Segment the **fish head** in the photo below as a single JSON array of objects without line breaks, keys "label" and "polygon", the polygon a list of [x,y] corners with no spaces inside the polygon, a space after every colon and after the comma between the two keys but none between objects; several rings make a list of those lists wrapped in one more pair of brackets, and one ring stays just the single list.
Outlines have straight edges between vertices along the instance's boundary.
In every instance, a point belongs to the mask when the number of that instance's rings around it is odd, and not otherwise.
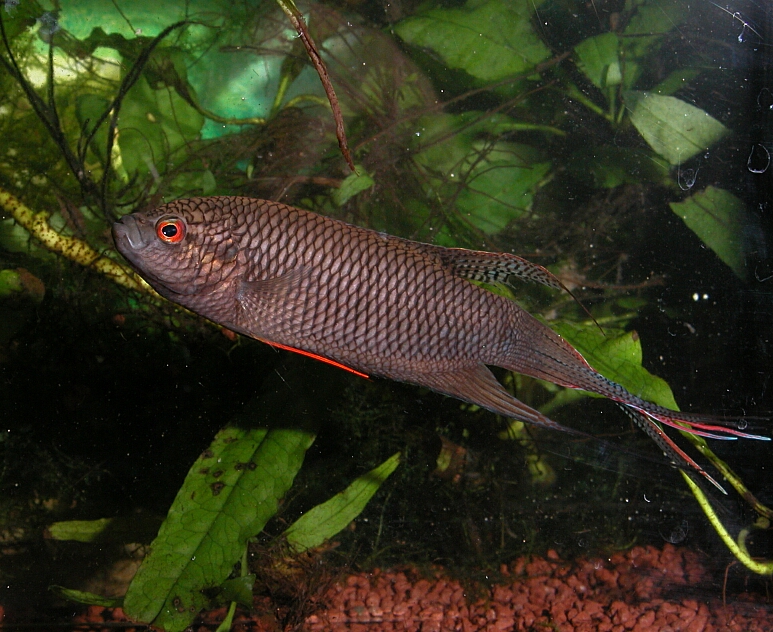
[{"label": "fish head", "polygon": [[164,205],[148,212],[137,212],[126,215],[114,223],[112,231],[116,248],[151,286],[164,296],[185,304],[184,296],[208,294],[224,288],[236,264],[236,250],[229,227],[230,221],[229,213],[215,212],[196,204],[196,200],[185,200]]}]

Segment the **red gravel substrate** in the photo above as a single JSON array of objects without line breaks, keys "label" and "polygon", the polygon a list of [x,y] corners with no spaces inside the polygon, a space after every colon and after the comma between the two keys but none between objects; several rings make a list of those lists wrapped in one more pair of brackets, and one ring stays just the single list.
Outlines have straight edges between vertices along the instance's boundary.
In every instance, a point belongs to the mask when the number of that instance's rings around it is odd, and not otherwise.
[{"label": "red gravel substrate", "polygon": [[[410,579],[411,573],[380,571],[356,574],[331,587],[323,601],[328,606],[307,617],[304,628],[307,632],[456,631],[523,631],[552,630],[564,632],[770,632],[773,628],[773,609],[770,601],[759,595],[732,595],[732,604],[723,607],[720,593],[697,553],[667,545],[663,550],[642,546],[606,559],[564,562],[551,550],[546,558],[521,558],[499,570],[509,581],[483,590],[475,599],[470,600],[459,581],[439,577],[435,579]],[[263,615],[237,614],[234,630],[276,631],[280,628],[263,601]],[[100,621],[126,621],[120,609],[113,611],[92,607],[76,622],[99,626]],[[225,609],[206,614],[195,626],[194,630],[211,630],[224,617]]]}]

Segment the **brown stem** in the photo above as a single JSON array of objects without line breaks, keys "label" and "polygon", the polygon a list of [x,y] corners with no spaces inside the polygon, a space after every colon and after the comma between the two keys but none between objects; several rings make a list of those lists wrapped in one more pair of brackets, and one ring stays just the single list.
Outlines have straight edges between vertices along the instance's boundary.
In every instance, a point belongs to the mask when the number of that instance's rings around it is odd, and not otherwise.
[{"label": "brown stem", "polygon": [[277,0],[279,5],[288,17],[299,36],[319,76],[329,101],[336,125],[336,134],[341,152],[351,170],[356,171],[347,142],[343,118],[335,91],[323,60],[309,32],[308,28],[302,15],[295,5],[293,0]]}]

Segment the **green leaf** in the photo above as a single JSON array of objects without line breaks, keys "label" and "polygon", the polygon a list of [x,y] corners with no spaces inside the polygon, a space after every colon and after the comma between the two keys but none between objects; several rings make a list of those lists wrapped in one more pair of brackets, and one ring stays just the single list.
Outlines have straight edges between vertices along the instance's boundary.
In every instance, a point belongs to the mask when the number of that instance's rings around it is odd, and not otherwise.
[{"label": "green leaf", "polygon": [[498,142],[491,149],[482,143],[477,143],[474,149],[480,152],[480,157],[475,154],[468,161],[473,163],[464,188],[460,191],[456,201],[456,208],[463,217],[477,228],[489,235],[501,231],[512,221],[531,208],[536,190],[551,169],[551,162],[538,162],[538,152],[529,146],[505,142]]},{"label": "green leaf", "polygon": [[191,0],[181,3],[177,0],[156,0],[150,3],[145,0],[123,0],[119,5],[105,4],[103,0],[59,0],[56,5],[60,12],[60,25],[74,37],[80,39],[87,37],[94,28],[101,28],[110,33],[120,33],[127,37],[132,37],[140,33],[147,37],[154,37],[168,25],[174,22],[185,19],[200,20],[205,17],[211,19],[212,14],[221,15],[226,14],[227,3],[223,0]]},{"label": "green leaf", "polygon": [[652,91],[659,95],[668,96],[686,87],[690,82],[701,74],[702,70],[698,68],[681,68],[670,73],[668,77],[656,86]]},{"label": "green leaf", "polygon": [[614,33],[608,32],[582,41],[574,49],[578,59],[578,65],[592,83],[600,88],[619,85],[622,79],[619,56],[619,43],[618,36]]},{"label": "green leaf", "polygon": [[[458,115],[439,115],[423,117],[417,126],[415,145],[419,148],[414,157],[415,162],[426,169],[433,184],[444,197],[455,199],[456,210],[468,222],[478,229],[490,234],[500,231],[530,208],[537,188],[545,179],[552,166],[539,151],[527,145],[491,140],[490,137],[521,128],[522,124],[506,116],[481,117],[476,111]],[[540,131],[554,132],[553,128],[540,128]],[[435,243],[450,243],[438,241],[435,235]]]},{"label": "green leaf", "polygon": [[236,602],[248,608],[252,608],[253,604],[253,590],[256,578],[255,574],[248,574],[246,575],[226,580],[221,586],[222,590],[219,596],[221,602]]},{"label": "green leaf", "polygon": [[107,598],[97,594],[78,590],[70,589],[57,585],[53,585],[48,588],[61,598],[78,603],[89,605],[94,605],[112,608],[117,607],[121,607],[123,600],[119,598]]},{"label": "green leaf", "polygon": [[0,298],[3,298],[15,295],[19,295],[25,290],[18,271],[9,269],[0,270]]},{"label": "green leaf", "polygon": [[551,323],[551,327],[579,351],[592,367],[607,378],[620,384],[634,394],[644,399],[672,409],[678,410],[673,394],[668,384],[662,379],[649,373],[642,365],[642,351],[640,339],[635,331],[607,330],[603,333],[594,327],[585,327],[567,322]]},{"label": "green leaf", "polygon": [[701,240],[716,253],[719,258],[732,269],[739,278],[744,279],[746,275],[745,244],[744,234],[749,222],[745,204],[729,191],[710,186],[702,192],[697,193],[683,201],[670,203],[670,207]]},{"label": "green leaf", "polygon": [[124,611],[133,619],[175,632],[185,629],[200,610],[210,602],[202,591],[220,587],[244,552],[248,539],[256,535],[276,512],[279,501],[289,488],[314,437],[311,433],[293,429],[251,429],[228,427],[218,434],[209,449],[202,454],[190,470],[151,548],[130,586],[124,601]]},{"label": "green leaf", "polygon": [[462,8],[436,8],[406,19],[396,25],[395,30],[401,38],[412,45],[431,49],[451,68],[464,70],[474,77],[486,82],[497,81],[506,77],[526,72],[549,57],[550,52],[533,30],[531,19],[532,13],[541,2],[528,0],[471,0]]},{"label": "green leaf", "polygon": [[[92,133],[96,124],[104,113],[110,106],[110,100],[103,96],[94,94],[85,93],[77,96],[75,112],[84,137]],[[104,121],[102,126],[95,135],[91,143],[90,148],[104,162],[105,156],[107,133],[107,126]]]},{"label": "green leaf", "polygon": [[162,521],[154,515],[143,513],[134,513],[128,516],[84,521],[64,521],[52,523],[46,530],[46,536],[54,540],[104,543],[109,542],[125,543],[130,542],[150,542],[157,532]]},{"label": "green leaf", "polygon": [[141,78],[128,93],[121,108],[118,129],[118,141],[123,169],[131,176],[135,173],[142,175],[150,174],[156,179],[185,158],[184,150],[189,142],[197,140],[204,121],[203,117],[170,88],[152,89],[145,78]]},{"label": "green leaf", "polygon": [[294,552],[299,553],[322,544],[326,540],[337,534],[358,516],[387,477],[396,469],[400,459],[400,453],[396,453],[383,463],[352,483],[343,491],[307,512],[290,526],[283,534]]},{"label": "green leaf", "polygon": [[9,41],[13,41],[16,37],[32,28],[36,25],[37,19],[46,11],[39,2],[33,0],[29,1],[19,2],[15,5],[7,2],[1,10],[5,13],[2,17],[6,37]]},{"label": "green leaf", "polygon": [[626,183],[637,184],[647,181],[665,184],[670,182],[669,165],[662,159],[647,151],[630,148],[621,148],[609,146],[581,148],[571,156],[567,164],[568,171],[580,181],[587,182],[591,176],[595,186],[599,188],[613,188]]},{"label": "green leaf", "polygon": [[623,96],[630,113],[631,121],[653,150],[674,165],[684,162],[693,156],[707,149],[729,133],[728,129],[718,121],[702,110],[674,97],[636,91],[626,91]]},{"label": "green leaf", "polygon": [[340,188],[332,192],[333,201],[339,206],[343,206],[347,201],[359,193],[372,187],[376,183],[373,179],[361,165],[356,165],[356,171],[345,178]]},{"label": "green leaf", "polygon": [[210,195],[215,192],[217,185],[214,174],[208,169],[200,171],[190,171],[181,173],[174,177],[171,183],[171,187],[173,190],[172,198],[188,197],[194,194],[201,195]]},{"label": "green leaf", "polygon": [[639,4],[624,31],[624,36],[622,40],[626,48],[627,57],[639,60],[655,46],[663,41],[663,36],[679,26],[685,19],[689,11],[682,0],[650,0]]},{"label": "green leaf", "polygon": [[99,538],[112,523],[114,518],[104,518],[102,519],[87,521],[67,521],[57,522],[50,525],[47,530],[50,537],[56,540],[87,542],[91,542]]}]

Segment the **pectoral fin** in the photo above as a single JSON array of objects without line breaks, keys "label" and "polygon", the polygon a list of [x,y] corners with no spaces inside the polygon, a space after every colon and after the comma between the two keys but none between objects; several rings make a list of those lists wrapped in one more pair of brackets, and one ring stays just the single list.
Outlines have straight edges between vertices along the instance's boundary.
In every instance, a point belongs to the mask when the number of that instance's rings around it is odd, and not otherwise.
[{"label": "pectoral fin", "polygon": [[306,268],[300,266],[280,276],[248,281],[244,279],[240,280],[236,296],[238,312],[235,316],[235,324],[254,338],[269,339],[279,336],[284,332],[297,332],[303,324],[303,315],[306,307],[305,303],[308,292],[308,281],[310,274]]},{"label": "pectoral fin", "polygon": [[305,307],[303,286],[309,275],[307,269],[299,267],[283,275],[262,280],[242,281],[238,294],[241,326],[234,329],[240,333],[243,333],[273,347],[293,352],[327,363],[365,378],[370,376],[330,358],[307,350],[277,342],[271,339],[271,333],[280,330],[298,330],[302,324],[302,315]]},{"label": "pectoral fin", "polygon": [[239,300],[246,303],[252,308],[259,308],[263,305],[294,300],[301,295],[301,288],[305,279],[310,275],[304,266],[300,266],[280,276],[248,281],[242,278],[239,293]]}]

